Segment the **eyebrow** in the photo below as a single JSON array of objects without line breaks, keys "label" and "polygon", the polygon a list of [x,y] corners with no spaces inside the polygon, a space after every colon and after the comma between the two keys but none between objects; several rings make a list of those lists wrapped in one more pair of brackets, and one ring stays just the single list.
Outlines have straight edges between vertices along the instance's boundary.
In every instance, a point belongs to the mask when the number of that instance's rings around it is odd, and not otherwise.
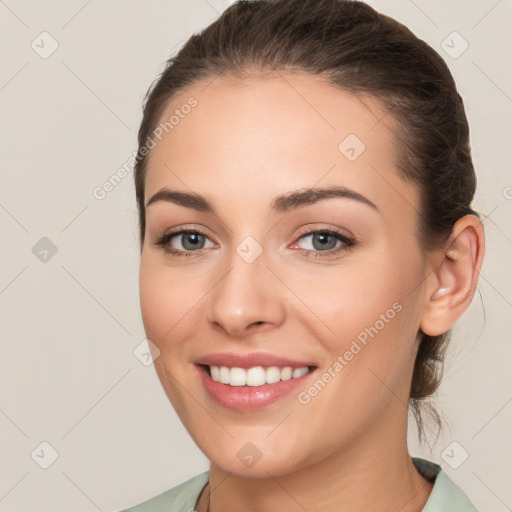
[{"label": "eyebrow", "polygon": [[[348,188],[339,186],[332,186],[325,188],[313,188],[302,190],[298,190],[275,197],[271,204],[271,209],[277,213],[285,213],[317,202],[323,200],[333,198],[343,198],[355,200],[368,206],[379,212],[379,208],[369,199],[357,192]],[[174,191],[164,187],[153,195],[146,204],[146,208],[151,205],[159,201],[166,201],[202,212],[216,214],[217,212],[214,204],[205,197],[199,194],[179,191]]]}]

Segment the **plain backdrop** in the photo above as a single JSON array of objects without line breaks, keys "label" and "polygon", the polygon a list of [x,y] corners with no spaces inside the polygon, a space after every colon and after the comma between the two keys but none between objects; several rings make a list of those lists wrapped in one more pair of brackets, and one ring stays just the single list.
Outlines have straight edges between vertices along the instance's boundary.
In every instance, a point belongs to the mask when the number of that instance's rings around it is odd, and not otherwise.
[{"label": "plain backdrop", "polygon": [[[101,201],[92,192],[125,164],[135,149],[143,96],[173,50],[194,33],[215,20],[229,2],[214,0],[87,1],[83,0],[1,0],[0,5],[0,227],[1,231],[0,302],[1,353],[0,365],[0,512],[113,511],[141,502],[207,469],[209,464],[185,431],[163,392],[152,365],[146,366],[142,357],[144,334],[139,307],[137,217],[132,172]],[[445,430],[436,442],[419,446],[411,429],[410,452],[437,462],[465,490],[480,511],[504,512],[512,509],[512,449],[510,439],[512,411],[511,348],[512,289],[511,248],[512,189],[511,158],[512,92],[511,42],[512,0],[371,0],[369,4],[404,23],[442,55],[452,70],[466,105],[479,187],[473,206],[482,213],[487,240],[487,253],[476,298],[457,326],[447,361],[444,381],[435,402],[445,418]]]}]

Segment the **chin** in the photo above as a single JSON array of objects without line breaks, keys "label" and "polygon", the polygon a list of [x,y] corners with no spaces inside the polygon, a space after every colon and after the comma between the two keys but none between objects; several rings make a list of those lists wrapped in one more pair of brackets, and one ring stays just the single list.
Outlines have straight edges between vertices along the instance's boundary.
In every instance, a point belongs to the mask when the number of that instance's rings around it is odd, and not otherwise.
[{"label": "chin", "polygon": [[262,479],[267,479],[270,477],[280,477],[294,472],[299,468],[290,464],[290,459],[286,460],[286,454],[280,454],[279,459],[272,459],[262,453],[261,458],[251,461],[248,459],[242,461],[237,457],[233,458],[232,454],[218,454],[209,459],[211,464],[220,468],[225,472],[237,477],[243,478]]},{"label": "chin", "polygon": [[[259,478],[280,477],[294,472],[308,466],[311,462],[303,442],[289,442],[287,445],[286,438],[290,441],[291,437],[286,435],[282,436],[275,435],[274,439],[267,437],[270,430],[266,429],[258,435],[236,435],[232,438],[227,439],[227,434],[224,439],[195,436],[189,429],[189,432],[198,446],[212,464],[227,473],[243,478]],[[296,446],[303,446],[299,451]]]}]

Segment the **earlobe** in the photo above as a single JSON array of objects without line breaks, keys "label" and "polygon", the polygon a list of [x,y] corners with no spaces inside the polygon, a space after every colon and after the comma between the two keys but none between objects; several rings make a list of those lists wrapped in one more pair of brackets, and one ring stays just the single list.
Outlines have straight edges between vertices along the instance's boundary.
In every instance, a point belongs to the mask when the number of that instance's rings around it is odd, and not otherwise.
[{"label": "earlobe", "polygon": [[421,331],[425,334],[434,336],[443,334],[449,330],[468,307],[474,295],[484,255],[484,235],[481,223],[476,215],[466,215],[457,221],[452,230],[452,234],[448,247],[442,251],[431,280],[429,288],[434,291],[427,291],[427,300],[420,325]]}]

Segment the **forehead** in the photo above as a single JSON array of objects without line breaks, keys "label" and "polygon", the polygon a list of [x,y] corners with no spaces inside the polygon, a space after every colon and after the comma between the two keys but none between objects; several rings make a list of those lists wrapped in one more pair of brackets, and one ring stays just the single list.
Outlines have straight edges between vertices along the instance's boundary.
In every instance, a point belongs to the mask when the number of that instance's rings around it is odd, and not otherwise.
[{"label": "forehead", "polygon": [[247,207],[249,203],[268,204],[274,196],[293,190],[318,186],[342,185],[362,192],[377,204],[407,196],[408,203],[417,201],[416,190],[401,178],[396,167],[396,147],[393,132],[393,120],[379,101],[372,97],[363,97],[335,87],[319,77],[294,73],[281,73],[270,76],[256,76],[246,79],[220,77],[207,79],[188,87],[173,99],[160,119],[162,135],[148,156],[145,200],[163,187],[191,190],[207,195],[214,200],[233,201],[241,207]]}]

